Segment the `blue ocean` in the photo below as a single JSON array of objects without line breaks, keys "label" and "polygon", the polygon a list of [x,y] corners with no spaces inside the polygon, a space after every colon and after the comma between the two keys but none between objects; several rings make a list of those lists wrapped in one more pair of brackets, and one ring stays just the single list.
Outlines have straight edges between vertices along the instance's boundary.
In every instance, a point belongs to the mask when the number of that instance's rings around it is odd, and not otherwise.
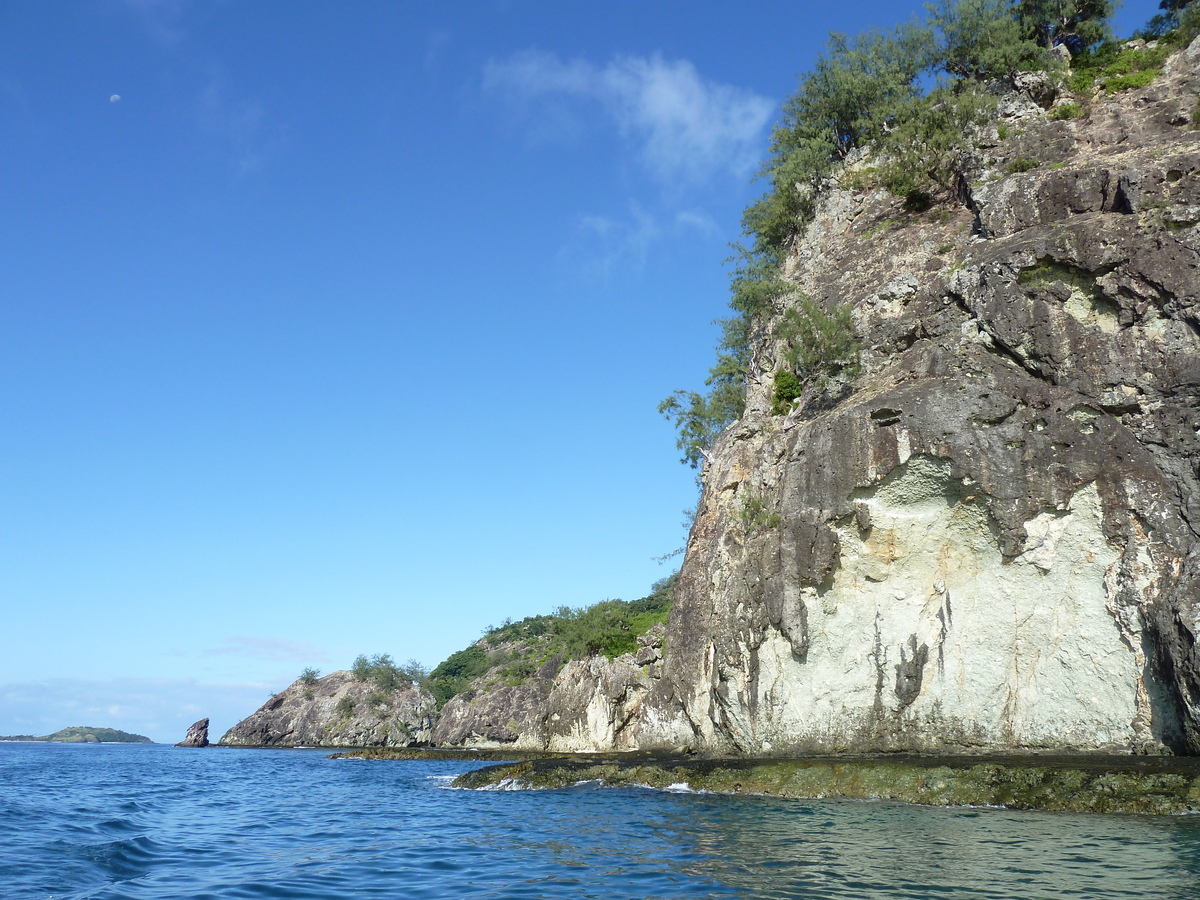
[{"label": "blue ocean", "polygon": [[326,752],[295,750],[184,750],[162,745],[72,745],[0,743],[0,896],[7,898],[493,898],[908,898],[1200,898],[1200,821],[1195,817],[1165,818],[1032,813],[992,809],[941,809],[872,802],[804,802],[589,786],[555,791],[472,792],[450,788],[451,777],[479,763],[436,761],[350,761],[326,759]]}]

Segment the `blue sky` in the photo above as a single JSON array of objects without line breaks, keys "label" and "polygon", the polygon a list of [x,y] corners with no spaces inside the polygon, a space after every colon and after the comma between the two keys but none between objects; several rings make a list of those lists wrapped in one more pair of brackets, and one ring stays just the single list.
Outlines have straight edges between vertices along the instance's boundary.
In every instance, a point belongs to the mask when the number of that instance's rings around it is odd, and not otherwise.
[{"label": "blue sky", "polygon": [[[682,510],[694,502],[693,472],[679,464],[672,430],[654,408],[675,387],[700,387],[726,304],[728,251],[780,105],[831,31],[892,24],[920,11],[918,4],[441,2],[437,4],[139,0],[15,0],[0,5],[0,497],[0,733],[43,732],[75,724],[115,726],[174,741],[202,714],[219,734],[308,667],[346,668],[359,652],[436,663],[503,619],[643,594],[672,568],[653,559],[682,545]],[[1117,31],[1128,34],[1155,10],[1148,2],[1126,4]]]}]

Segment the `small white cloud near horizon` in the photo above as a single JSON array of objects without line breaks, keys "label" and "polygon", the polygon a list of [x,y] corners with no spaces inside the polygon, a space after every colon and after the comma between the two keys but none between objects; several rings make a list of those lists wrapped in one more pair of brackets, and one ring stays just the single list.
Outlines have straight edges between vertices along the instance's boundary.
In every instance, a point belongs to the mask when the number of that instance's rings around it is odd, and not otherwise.
[{"label": "small white cloud near horizon", "polygon": [[272,661],[325,662],[329,661],[329,655],[324,649],[308,642],[289,641],[265,637],[231,637],[226,640],[222,646],[205,650],[205,655],[220,655],[231,654]]},{"label": "small white cloud near horizon", "polygon": [[539,114],[552,107],[556,113],[556,127],[565,132],[577,129],[579,120],[562,107],[563,101],[599,103],[622,137],[636,145],[642,164],[663,181],[704,181],[723,171],[743,178],[753,169],[762,151],[762,136],[775,108],[773,102],[746,89],[704,79],[689,60],[619,56],[602,67],[583,59],[562,60],[553,54],[525,50],[502,61],[490,61],[484,68],[483,85],[485,92],[499,94],[518,107],[531,109],[537,103]]},{"label": "small white cloud near horizon", "polygon": [[113,93],[115,94],[110,95],[109,99],[110,103],[118,103],[121,99],[121,95]]}]

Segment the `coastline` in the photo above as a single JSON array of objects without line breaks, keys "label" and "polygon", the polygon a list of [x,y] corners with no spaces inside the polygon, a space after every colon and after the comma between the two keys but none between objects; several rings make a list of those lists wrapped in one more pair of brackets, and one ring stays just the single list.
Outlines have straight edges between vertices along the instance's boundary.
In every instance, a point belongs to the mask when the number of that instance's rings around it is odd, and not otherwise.
[{"label": "coastline", "polygon": [[638,754],[630,756],[602,755],[544,756],[480,768],[457,777],[454,787],[477,789],[513,788],[544,789],[561,788],[588,781],[612,787],[636,786],[724,794],[756,795],[799,800],[850,799],[895,801],[928,806],[972,806],[1044,811],[1165,815],[1200,814],[1200,759],[1175,757],[1043,756],[1031,757],[951,757],[883,756],[865,757],[705,759]]}]

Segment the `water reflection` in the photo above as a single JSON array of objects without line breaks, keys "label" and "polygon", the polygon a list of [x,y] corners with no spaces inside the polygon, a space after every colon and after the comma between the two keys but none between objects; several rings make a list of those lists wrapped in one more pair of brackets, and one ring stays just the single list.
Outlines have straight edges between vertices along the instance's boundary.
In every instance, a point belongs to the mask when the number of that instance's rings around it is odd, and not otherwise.
[{"label": "water reflection", "polygon": [[758,898],[941,898],[949,896],[1011,900],[1039,897],[1121,898],[1200,898],[1200,822],[1190,819],[913,807],[899,804],[852,801],[808,803],[760,798],[694,798],[693,823],[704,823],[702,828],[689,827],[689,839],[705,858],[693,872],[714,875]]}]

